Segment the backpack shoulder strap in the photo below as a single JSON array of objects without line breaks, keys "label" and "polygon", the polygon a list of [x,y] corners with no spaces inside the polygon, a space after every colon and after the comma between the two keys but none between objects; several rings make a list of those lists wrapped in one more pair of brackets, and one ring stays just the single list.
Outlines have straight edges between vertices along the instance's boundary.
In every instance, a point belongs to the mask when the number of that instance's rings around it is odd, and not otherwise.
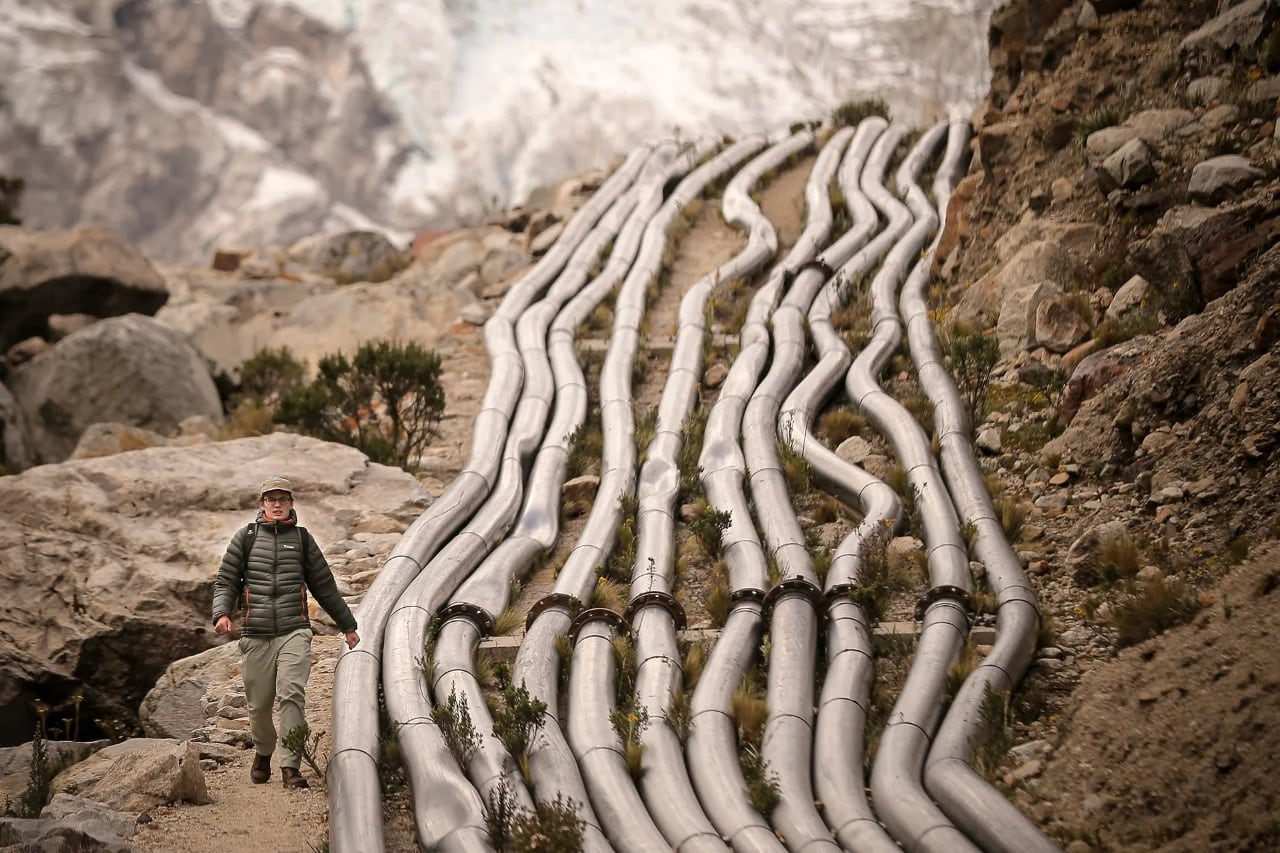
[{"label": "backpack shoulder strap", "polygon": [[242,580],[247,577],[248,563],[249,555],[253,539],[256,535],[258,526],[256,521],[249,522],[245,530],[245,535],[243,539],[242,556]]}]

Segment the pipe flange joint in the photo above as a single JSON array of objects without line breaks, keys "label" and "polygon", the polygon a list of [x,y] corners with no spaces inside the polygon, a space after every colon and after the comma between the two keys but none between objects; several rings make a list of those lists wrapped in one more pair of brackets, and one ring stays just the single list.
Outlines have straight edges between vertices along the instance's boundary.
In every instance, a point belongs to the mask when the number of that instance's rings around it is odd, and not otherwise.
[{"label": "pipe flange joint", "polygon": [[859,584],[855,582],[849,582],[834,585],[827,590],[824,595],[824,602],[828,608],[832,605],[843,601],[851,599],[855,591],[860,588]]},{"label": "pipe flange joint", "polygon": [[597,608],[583,609],[573,620],[568,631],[568,636],[572,644],[576,644],[578,635],[583,627],[592,622],[605,622],[614,631],[620,633],[626,631],[627,627],[626,621],[614,611],[607,608]]},{"label": "pipe flange joint", "polygon": [[633,624],[636,614],[640,611],[650,606],[659,606],[665,609],[672,617],[677,631],[683,630],[686,626],[686,615],[683,608],[675,598],[667,592],[659,591],[652,591],[635,596],[628,604],[624,612],[623,617],[628,624]]},{"label": "pipe flange joint", "polygon": [[922,620],[927,610],[936,602],[946,599],[951,599],[957,602],[965,614],[966,622],[972,622],[972,606],[970,593],[962,587],[951,585],[940,585],[931,588],[919,599],[915,607],[914,617],[916,621]]},{"label": "pipe flange joint", "polygon": [[748,587],[736,589],[730,593],[730,605],[732,606],[744,601],[751,601],[763,604],[766,597],[765,592],[759,588]]},{"label": "pipe flange joint", "polygon": [[793,577],[782,580],[771,589],[765,597],[764,604],[766,613],[772,610],[781,599],[793,595],[797,595],[806,599],[817,612],[824,604],[824,596],[821,590],[812,582],[802,577]]},{"label": "pipe flange joint", "polygon": [[483,608],[477,605],[465,602],[458,602],[445,607],[438,613],[441,624],[452,618],[463,618],[472,622],[479,630],[482,638],[492,636],[494,629],[495,618]]},{"label": "pipe flange joint", "polygon": [[552,593],[543,597],[531,607],[526,619],[525,628],[527,632],[540,614],[549,608],[558,606],[564,608],[572,619],[582,608],[582,602],[575,596],[565,593]]}]

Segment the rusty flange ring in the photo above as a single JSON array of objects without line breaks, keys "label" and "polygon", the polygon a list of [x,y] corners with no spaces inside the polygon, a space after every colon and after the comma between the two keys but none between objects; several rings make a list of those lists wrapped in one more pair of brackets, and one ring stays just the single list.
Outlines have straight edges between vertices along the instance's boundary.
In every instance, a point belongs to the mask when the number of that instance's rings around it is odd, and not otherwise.
[{"label": "rusty flange ring", "polygon": [[748,587],[738,589],[733,591],[730,596],[730,604],[736,604],[742,601],[754,601],[763,604],[766,596],[764,591],[757,588]]},{"label": "rusty flange ring", "polygon": [[686,615],[682,607],[676,599],[668,593],[661,591],[653,591],[637,595],[630,601],[623,614],[624,618],[629,624],[633,623],[635,615],[641,610],[650,606],[661,606],[672,616],[677,631],[683,630],[686,626]]},{"label": "rusty flange ring", "polygon": [[476,605],[464,602],[458,602],[447,606],[438,613],[441,624],[451,618],[460,617],[471,621],[479,630],[482,638],[492,636],[494,629],[494,617],[484,609]]},{"label": "rusty flange ring", "polygon": [[608,623],[609,627],[615,631],[622,632],[627,629],[626,621],[614,611],[607,608],[588,608],[580,612],[571,623],[568,633],[571,643],[576,643],[577,637],[582,628],[590,622],[601,621]]},{"label": "rusty flange ring", "polygon": [[797,595],[806,599],[816,611],[822,606],[824,599],[822,592],[813,582],[801,577],[793,577],[784,580],[775,585],[766,595],[764,601],[764,607],[766,612],[770,611],[780,599],[792,595]]},{"label": "rusty flange ring", "polygon": [[545,596],[534,604],[530,609],[526,619],[525,627],[526,633],[540,614],[544,611],[552,607],[558,606],[563,607],[571,618],[581,610],[582,602],[575,596],[565,593],[552,593]]},{"label": "rusty flange ring", "polygon": [[931,588],[919,599],[915,607],[915,617],[917,621],[922,620],[927,609],[938,601],[946,599],[953,599],[959,604],[965,615],[966,622],[972,622],[971,596],[969,592],[961,587],[950,585],[940,585]]}]

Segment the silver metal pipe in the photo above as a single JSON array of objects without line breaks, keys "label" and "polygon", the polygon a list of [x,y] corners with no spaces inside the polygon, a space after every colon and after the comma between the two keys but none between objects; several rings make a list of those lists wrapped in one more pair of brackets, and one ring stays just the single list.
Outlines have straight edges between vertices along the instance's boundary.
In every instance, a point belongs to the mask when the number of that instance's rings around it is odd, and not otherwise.
[{"label": "silver metal pipe", "polygon": [[846,382],[851,399],[890,439],[903,466],[923,522],[931,588],[923,602],[923,625],[914,661],[881,738],[872,770],[871,786],[875,809],[892,835],[909,850],[974,850],[966,837],[951,824],[925,793],[920,777],[929,740],[941,716],[948,672],[968,634],[967,600],[970,588],[966,547],[960,535],[958,519],[930,449],[929,437],[911,415],[878,387],[875,377],[902,337],[895,295],[908,267],[937,225],[937,216],[915,183],[926,159],[947,129],[942,123],[923,134],[896,174],[899,192],[906,196],[910,212],[877,181],[864,183],[864,191],[881,210],[914,218],[914,223],[891,252],[871,285],[873,337],[866,350],[855,362]]},{"label": "silver metal pipe", "polygon": [[[889,850],[898,849],[875,820],[864,792],[863,765],[863,731],[874,666],[866,617],[861,607],[848,600],[847,591],[856,585],[863,554],[883,540],[900,515],[901,507],[891,488],[859,468],[847,464],[812,436],[811,426],[818,409],[847,370],[852,357],[842,339],[832,328],[831,312],[847,284],[869,271],[893,242],[898,232],[888,231],[848,259],[813,301],[808,313],[808,325],[819,361],[783,402],[779,418],[779,434],[788,436],[811,466],[815,479],[864,512],[864,521],[837,546],[824,585],[828,616],[826,676],[813,729],[813,787],[823,805],[823,819],[842,845],[850,849]],[[876,211],[857,185],[864,166],[883,172],[897,138],[880,146],[868,164],[866,154],[884,126],[883,120],[867,124],[858,155],[848,157],[840,173],[842,192],[853,218],[853,232],[869,233],[877,221]],[[794,725],[792,736],[808,750],[808,733]],[[806,795],[805,783],[793,781],[790,786],[796,798]],[[789,747],[779,738],[779,753]],[[784,672],[792,663],[779,659]]]},{"label": "silver metal pipe", "polygon": [[744,487],[746,469],[739,439],[743,413],[768,358],[769,338],[766,323],[779,297],[784,279],[809,260],[827,240],[832,224],[828,187],[854,131],[842,128],[822,147],[805,186],[807,225],[786,258],[773,269],[764,287],[752,298],[740,337],[740,348],[709,414],[699,461],[702,472],[701,482],[710,507],[729,513],[729,524],[722,536],[722,552],[729,571],[731,595],[736,599],[692,696],[686,752],[691,781],[711,821],[735,850],[779,853],[784,849],[765,819],[751,803],[737,753],[736,725],[731,713],[733,693],[755,657],[763,625],[761,603],[745,595],[753,591],[762,596],[767,580],[767,563],[751,518]]},{"label": "silver metal pipe", "polygon": [[[876,224],[876,216],[857,192],[845,195],[855,222],[843,239],[820,255],[824,266],[804,268],[772,319],[776,352],[768,374],[747,405],[744,439],[757,509],[765,531],[765,539],[791,592],[776,593],[770,628],[771,654],[768,690],[769,713],[761,750],[768,767],[777,775],[781,796],[772,816],[773,824],[790,850],[839,849],[814,804],[812,766],[814,708],[813,687],[817,649],[816,605],[819,588],[806,543],[790,500],[775,441],[782,441],[801,454],[809,443],[807,420],[780,417],[781,397],[791,391],[802,367],[806,348],[805,315],[835,266],[870,266],[892,244],[892,233],[865,245]],[[864,164],[882,171],[897,140],[878,141],[886,124],[877,118],[860,126],[840,174],[845,190],[854,184]]]},{"label": "silver metal pipe", "polygon": [[572,662],[572,677],[569,688],[569,741],[603,828],[614,847],[623,853],[650,853],[671,848],[651,818],[630,776],[621,739],[611,723],[617,674],[613,629],[608,621],[594,620],[583,623],[577,635]]},{"label": "silver metal pipe", "polygon": [[[968,410],[944,365],[942,351],[928,313],[927,289],[936,241],[916,265],[904,286],[899,306],[907,327],[910,350],[923,389],[935,404],[935,430],[940,438],[941,465],[957,510],[976,531],[972,549],[985,566],[988,583],[998,596],[997,639],[987,656],[962,684],[938,730],[924,766],[924,786],[945,813],[985,850],[1024,853],[1061,849],[972,767],[975,750],[986,732],[989,695],[1002,704],[1026,670],[1034,653],[1040,619],[1033,590],[1006,538],[986,490],[969,438]],[[963,122],[951,123],[947,152],[933,184],[936,209],[945,214],[950,193],[967,153],[969,126]]]},{"label": "silver metal pipe", "polygon": [[[379,733],[377,686],[386,621],[395,602],[444,542],[475,510],[494,482],[501,444],[518,390],[506,374],[511,354],[499,341],[498,323],[492,336],[486,326],[485,340],[494,373],[481,411],[476,417],[471,455],[464,469],[432,506],[407,530],[357,608],[363,642],[355,650],[342,650],[334,675],[333,706],[333,746],[328,766],[331,847],[337,853],[380,853],[384,848],[381,818],[381,787],[378,777]],[[647,147],[635,150],[592,198],[573,217],[555,246],[508,293],[500,310],[515,317],[528,305],[529,294],[538,292],[558,270],[583,235],[635,178],[647,155]]]},{"label": "silver metal pipe", "polygon": [[[702,165],[681,182],[646,226],[637,260],[626,277],[616,301],[613,333],[601,376],[602,426],[605,441],[600,494],[614,493],[613,512],[606,516],[610,550],[621,515],[617,500],[633,492],[635,477],[634,416],[631,405],[631,372],[639,342],[639,328],[644,309],[647,288],[660,271],[669,228],[679,214],[710,183],[763,144],[763,140],[749,140],[726,149]],[[613,844],[619,844],[607,822],[606,814],[633,807],[632,797],[639,797],[628,774],[619,775],[615,764],[598,756],[588,761],[579,760],[583,779]],[[575,549],[569,560],[579,556],[594,559],[593,569],[608,552],[594,547],[584,550]],[[570,692],[577,690],[583,675],[575,668],[570,681]],[[621,796],[623,800],[601,804],[599,796]],[[613,696],[595,698],[597,703],[613,706]],[[584,690],[604,690],[604,685],[587,685]],[[598,497],[592,519],[604,502]],[[630,794],[614,794],[617,790],[630,788]],[[694,151],[690,162],[702,154]],[[590,519],[584,537],[592,528]]]},{"label": "silver metal pipe", "polygon": [[[632,618],[637,657],[636,704],[646,709],[651,723],[640,736],[643,748],[641,791],[650,812],[672,846],[679,851],[725,850],[725,844],[698,801],[686,769],[682,744],[668,722],[672,696],[682,688],[682,668],[676,640],[676,624],[670,611],[656,602],[644,604],[655,593],[671,595],[674,575],[674,511],[679,489],[678,455],[685,439],[683,426],[696,405],[702,370],[706,301],[718,281],[747,278],[776,252],[776,232],[749,195],[750,189],[785,160],[813,144],[813,135],[805,130],[769,147],[734,176],[724,192],[722,211],[727,223],[749,231],[746,247],[698,281],[685,293],[680,306],[676,339],[667,380],[659,405],[656,435],[649,446],[638,485],[637,554],[632,574],[631,599],[635,614]],[[755,149],[742,147],[744,157]]]},{"label": "silver metal pipe", "polygon": [[[645,178],[642,173],[641,183],[620,198],[583,242],[543,300],[520,316],[518,338],[529,378],[508,439],[508,454],[525,463],[525,449],[542,435],[547,406],[553,396],[557,407],[532,467],[524,507],[510,537],[499,545],[454,595],[449,605],[464,617],[446,620],[436,641],[436,678],[433,688],[436,703],[446,702],[454,692],[466,700],[472,723],[482,736],[466,769],[484,799],[491,796],[498,785],[505,785],[519,807],[532,808],[533,803],[513,757],[502,748],[474,671],[474,655],[480,637],[476,619],[493,618],[507,607],[512,579],[526,571],[535,559],[554,543],[559,530],[559,497],[568,469],[568,436],[585,418],[587,390],[572,348],[572,332],[584,314],[608,292],[609,282],[596,282],[587,298],[559,312],[565,300],[582,290],[592,265],[631,216]],[[580,781],[566,793],[584,824],[584,849],[609,850]],[[544,346],[548,323],[555,312],[557,328],[568,329],[569,340],[557,348],[554,370]],[[553,675],[536,679],[535,685],[553,683],[555,667],[545,658],[540,667]],[[656,155],[659,176],[666,174],[669,156]],[[631,252],[612,259],[614,271],[628,264]],[[541,802],[553,802],[561,791],[543,790]],[[558,731],[541,739],[554,744]],[[548,713],[548,720],[555,726],[555,712]],[[517,675],[514,684],[524,681]]]}]

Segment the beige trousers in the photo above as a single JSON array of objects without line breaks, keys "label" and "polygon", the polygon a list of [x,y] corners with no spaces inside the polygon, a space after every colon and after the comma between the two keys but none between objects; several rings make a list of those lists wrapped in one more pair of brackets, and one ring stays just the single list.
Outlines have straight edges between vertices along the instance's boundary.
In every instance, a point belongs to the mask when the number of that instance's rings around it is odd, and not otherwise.
[{"label": "beige trousers", "polygon": [[[277,731],[273,723],[273,705],[279,700],[280,734],[284,736],[305,722],[305,693],[311,667],[311,629],[303,628],[278,637],[242,637],[239,642],[239,650],[242,656],[242,671],[252,733],[257,753],[266,756],[272,755],[277,745]],[[300,756],[280,743],[279,767],[299,768]]]}]

